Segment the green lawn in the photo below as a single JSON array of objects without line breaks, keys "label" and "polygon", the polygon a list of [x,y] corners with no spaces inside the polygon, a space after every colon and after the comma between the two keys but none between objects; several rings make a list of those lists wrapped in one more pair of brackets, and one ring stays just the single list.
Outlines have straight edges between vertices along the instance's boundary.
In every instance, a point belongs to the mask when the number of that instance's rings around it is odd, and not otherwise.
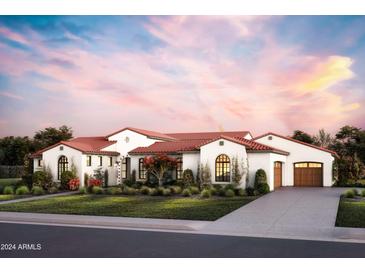
[{"label": "green lawn", "polygon": [[102,216],[137,217],[154,218],[178,219],[199,220],[207,220],[212,221],[252,201],[255,197],[212,198],[208,199],[193,198],[171,197],[130,196],[87,195],[80,195],[76,195],[57,197],[41,200],[5,205],[0,205],[0,211],[27,212],[44,213],[67,214],[95,215]]},{"label": "green lawn", "polygon": [[23,198],[29,197],[31,195],[8,195],[0,194],[0,202],[3,201],[18,199]]},{"label": "green lawn", "polygon": [[336,222],[336,226],[347,227],[356,227],[365,228],[365,199],[359,200],[355,200],[343,198],[341,198],[338,210]]},{"label": "green lawn", "polygon": [[3,187],[10,185],[15,185],[19,180],[20,182],[21,178],[7,178],[3,179],[0,179],[0,186],[4,186]]}]

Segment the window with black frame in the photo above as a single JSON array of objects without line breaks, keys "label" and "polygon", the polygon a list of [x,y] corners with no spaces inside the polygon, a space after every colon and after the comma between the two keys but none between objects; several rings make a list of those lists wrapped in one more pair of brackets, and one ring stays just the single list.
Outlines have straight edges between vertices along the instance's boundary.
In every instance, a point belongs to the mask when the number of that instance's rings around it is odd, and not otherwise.
[{"label": "window with black frame", "polygon": [[127,177],[127,158],[123,158],[121,165],[121,175],[122,179],[126,179]]},{"label": "window with black frame", "polygon": [[218,182],[230,182],[230,159],[227,155],[223,154],[221,154],[216,158],[215,169],[215,181]]},{"label": "window with black frame", "polygon": [[61,178],[61,176],[63,172],[68,170],[68,161],[67,157],[63,156],[61,156],[58,161],[58,180],[62,179]]},{"label": "window with black frame", "polygon": [[183,161],[181,157],[180,157],[175,160],[177,160],[176,164],[177,162],[176,169],[176,179],[178,180],[182,179],[183,173]]},{"label": "window with black frame", "polygon": [[144,164],[144,158],[140,158],[139,161],[139,179],[146,179],[147,177],[147,172],[146,168]]}]

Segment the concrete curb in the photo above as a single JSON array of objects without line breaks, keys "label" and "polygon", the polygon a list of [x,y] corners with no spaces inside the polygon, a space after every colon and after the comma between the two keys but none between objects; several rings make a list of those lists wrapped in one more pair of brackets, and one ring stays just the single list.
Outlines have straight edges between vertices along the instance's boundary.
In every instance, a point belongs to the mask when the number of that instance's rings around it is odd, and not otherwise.
[{"label": "concrete curb", "polygon": [[199,221],[181,220],[163,219],[141,218],[115,217],[98,216],[78,215],[54,214],[32,213],[6,212],[0,212],[0,222],[25,223],[31,224],[70,225],[90,227],[111,228],[147,229],[158,230],[166,230],[174,232],[181,230],[182,231],[199,231],[211,222]]}]

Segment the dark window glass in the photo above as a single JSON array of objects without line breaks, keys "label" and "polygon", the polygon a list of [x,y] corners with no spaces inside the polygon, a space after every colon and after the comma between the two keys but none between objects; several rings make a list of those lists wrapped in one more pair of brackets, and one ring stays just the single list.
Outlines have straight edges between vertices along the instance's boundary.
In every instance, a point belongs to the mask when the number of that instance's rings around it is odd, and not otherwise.
[{"label": "dark window glass", "polygon": [[183,173],[183,161],[181,157],[179,157],[178,159],[177,157],[176,173],[176,178],[177,180],[182,179]]},{"label": "dark window glass", "polygon": [[139,179],[146,179],[147,177],[147,171],[144,164],[144,158],[140,158],[139,161]]},{"label": "dark window glass", "polygon": [[58,180],[62,179],[61,178],[61,175],[63,172],[68,170],[68,161],[66,157],[65,156],[61,156],[58,161]]}]

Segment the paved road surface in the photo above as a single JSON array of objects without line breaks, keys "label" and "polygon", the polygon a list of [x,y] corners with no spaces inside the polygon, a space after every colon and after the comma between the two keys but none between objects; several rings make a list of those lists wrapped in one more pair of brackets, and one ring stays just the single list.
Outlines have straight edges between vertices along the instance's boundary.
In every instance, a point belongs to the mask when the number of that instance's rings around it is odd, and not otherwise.
[{"label": "paved road surface", "polygon": [[18,249],[18,244],[34,244],[35,249],[39,243],[42,247],[40,251],[24,250],[8,251],[0,250],[0,257],[365,257],[365,244],[313,241],[243,237],[206,235],[174,233],[104,229],[72,227],[14,224],[0,223],[0,244],[15,244]]}]

